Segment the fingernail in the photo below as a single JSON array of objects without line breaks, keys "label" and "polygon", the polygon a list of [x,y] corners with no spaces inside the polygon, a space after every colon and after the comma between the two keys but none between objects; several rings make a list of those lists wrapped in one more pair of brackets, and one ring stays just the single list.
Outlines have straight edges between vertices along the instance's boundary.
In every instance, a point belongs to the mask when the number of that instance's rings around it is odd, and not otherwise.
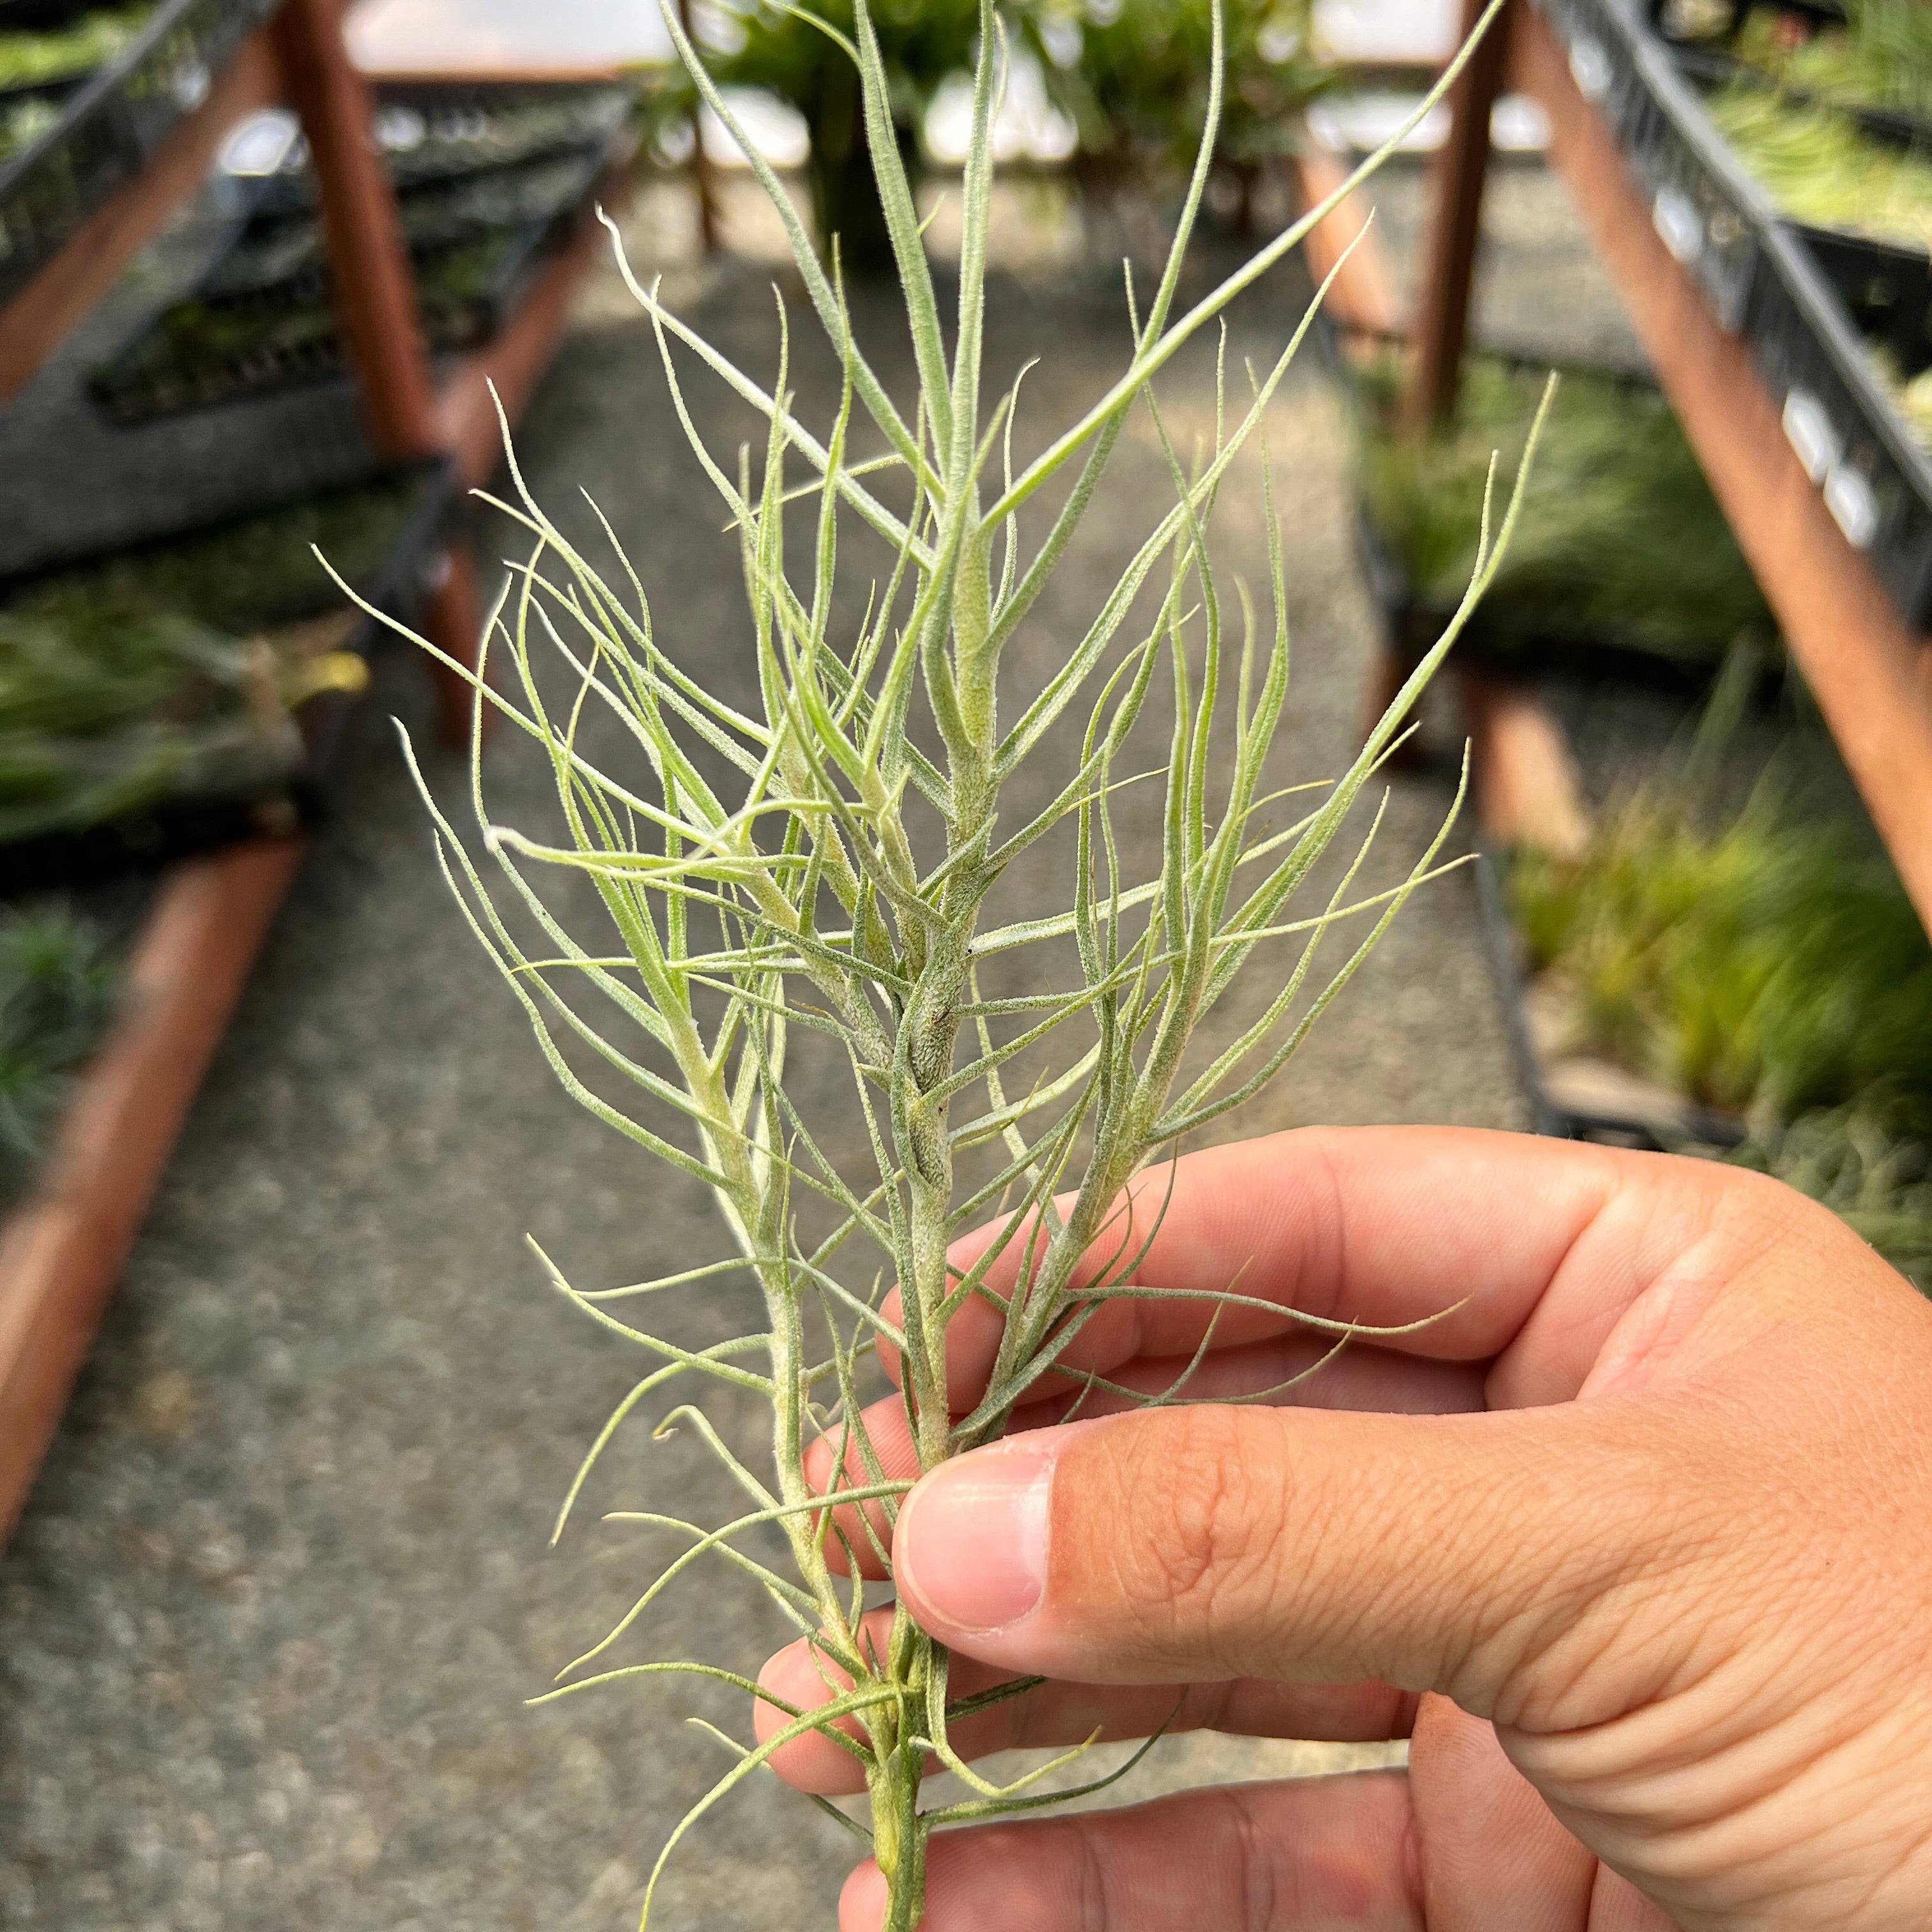
[{"label": "fingernail", "polygon": [[911,1494],[896,1526],[893,1546],[895,1580],[923,1622],[965,1631],[994,1631],[1025,1616],[1045,1590],[1052,1454],[1040,1448],[1019,1442],[997,1445],[971,1454],[934,1472]]}]

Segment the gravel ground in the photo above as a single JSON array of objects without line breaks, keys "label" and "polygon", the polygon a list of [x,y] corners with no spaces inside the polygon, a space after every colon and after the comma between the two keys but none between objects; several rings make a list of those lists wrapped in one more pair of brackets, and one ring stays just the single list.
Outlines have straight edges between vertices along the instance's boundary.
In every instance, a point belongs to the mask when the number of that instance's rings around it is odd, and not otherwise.
[{"label": "gravel ground", "polygon": [[[670,1823],[722,1762],[688,1715],[741,1724],[731,1700],[675,1686],[519,1707],[628,1602],[661,1548],[595,1520],[598,1509],[675,1494],[694,1516],[727,1512],[730,1488],[694,1440],[620,1437],[577,1526],[555,1553],[544,1539],[578,1455],[629,1381],[631,1360],[547,1291],[521,1243],[531,1233],[582,1283],[604,1286],[722,1251],[706,1202],[566,1100],[447,899],[392,742],[373,729],[358,751],[348,809],[319,843],[223,1048],[0,1578],[0,1923],[66,1928],[306,1928],[602,1932],[632,1922],[642,1876]],[[582,484],[601,502],[656,602],[662,635],[734,690],[747,686],[740,594],[718,512],[682,450],[650,338],[600,284],[530,412],[521,452],[533,488],[563,518]],[[1466,878],[1419,896],[1243,1132],[1316,1120],[1516,1122],[1519,1107]],[[1319,777],[1346,759],[1372,621],[1348,548],[1342,415],[1311,364],[1285,388],[1269,422],[1286,538],[1297,678],[1282,770]],[[808,1808],[760,1790],[736,1797],[696,1834],[667,1882],[662,1924],[697,1930],[824,1926],[848,1841]],[[1036,351],[1026,420],[1059,422],[1124,354],[1117,271],[1029,243],[994,278],[990,356],[1002,371]],[[1016,648],[1016,682],[1034,682],[1167,494],[1162,462],[1144,436],[1123,446],[1106,509]],[[776,1634],[772,1619],[716,1573],[670,1594],[626,1654],[754,1665]],[[698,320],[755,368],[770,365],[775,331],[756,226],[742,224],[739,259],[673,279]],[[1333,1763],[1303,1748],[1180,1739],[1163,1746],[1139,1788]],[[1383,874],[1427,839],[1450,801],[1439,773],[1398,782],[1384,831]],[[507,733],[490,754],[493,809],[505,820],[541,823],[546,771]],[[1222,560],[1265,586],[1257,466],[1245,462],[1224,500]],[[1194,358],[1168,385],[1168,421],[1184,449],[1211,421],[1211,365]],[[1289,290],[1236,318],[1229,359],[1270,352],[1295,305]],[[710,1340],[749,1311],[733,1289],[665,1310],[668,1333]],[[416,667],[398,661],[383,673],[380,705],[421,727],[427,707]],[[824,414],[830,369],[801,344],[792,376],[809,413]],[[700,384],[692,406],[728,450],[745,425]],[[638,227],[646,250],[674,247],[663,204],[648,203]],[[1143,860],[1153,836],[1149,791],[1123,818]],[[725,1403],[720,1428],[751,1450],[754,1418]],[[892,380],[905,361],[862,306]],[[436,760],[436,788],[460,803],[460,773]],[[1539,220],[1562,228],[1544,183]]]}]

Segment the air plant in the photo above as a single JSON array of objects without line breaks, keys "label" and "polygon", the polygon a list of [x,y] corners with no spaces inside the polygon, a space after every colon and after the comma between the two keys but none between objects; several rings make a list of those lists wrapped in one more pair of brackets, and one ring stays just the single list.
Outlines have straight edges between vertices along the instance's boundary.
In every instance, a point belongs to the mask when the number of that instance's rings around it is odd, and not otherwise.
[{"label": "air plant", "polygon": [[[1300,899],[1492,574],[1516,504],[1479,546],[1462,606],[1352,764],[1288,824],[1264,771],[1289,692],[1286,567],[1270,490],[1268,614],[1222,581],[1206,534],[1231,464],[1252,442],[1316,310],[1232,407],[1189,464],[1172,446],[1154,388],[1160,372],[1340,201],[1318,207],[1184,314],[1174,312],[1181,262],[1215,148],[1222,34],[1191,183],[1158,286],[1137,300],[1128,366],[1085,414],[1016,469],[1013,390],[988,407],[981,391],[988,222],[1004,30],[982,0],[955,329],[949,346],[892,125],[893,101],[870,14],[859,0],[850,37],[823,27],[855,66],[919,374],[916,403],[896,403],[854,338],[841,284],[667,10],[692,80],[745,150],[789,233],[799,276],[843,371],[836,415],[814,429],[794,406],[784,338],[770,390],[734,366],[621,268],[653,328],[680,421],[739,539],[760,698],[757,713],[726,704],[677,652],[627,563],[608,575],[546,514],[511,460],[514,500],[499,504],[524,535],[474,670],[473,854],[416,772],[445,877],[569,1094],[638,1148],[712,1191],[730,1252],[647,1282],[580,1288],[537,1251],[560,1292],[651,1359],[584,1459],[565,1515],[604,1445],[639,1406],[698,1376],[770,1406],[772,1467],[754,1470],[693,1405],[676,1409],[746,1493],[744,1512],[716,1527],[632,1512],[686,1546],[555,1693],[684,1672],[776,1703],[781,1727],[735,1760],[670,1834],[645,1899],[692,1824],[796,1738],[820,1732],[862,1765],[871,1805],[863,1836],[889,1881],[892,1932],[920,1922],[929,1832],[1049,1801],[980,1778],[949,1742],[964,1714],[1030,1686],[955,1698],[946,1656],[902,1606],[882,1646],[867,1636],[860,1552],[886,1564],[898,1498],[861,1400],[892,1361],[921,1469],[996,1438],[1106,1300],[1162,1293],[1136,1280],[1146,1231],[1123,1232],[1123,1190],[1251,1095],[1278,1073],[1438,859],[1455,814],[1393,887],[1357,887],[1367,841],[1316,904]],[[826,1676],[827,1702],[796,1710],[718,1664],[647,1661],[586,1674],[674,1580],[701,1560],[730,1565],[808,1639]],[[1164,455],[1175,499],[1043,684],[1016,692],[1001,656],[1069,548],[1137,406]],[[534,740],[554,770],[560,836],[496,824],[485,800],[481,739],[486,706]],[[1163,681],[1173,696],[1172,735],[1154,756],[1166,828],[1157,876],[1130,879],[1113,817],[1144,706]],[[757,1285],[762,1325],[689,1348],[649,1334],[625,1308],[738,1272]],[[680,345],[764,421],[762,456],[715,457],[688,411],[672,345]],[[1004,1336],[985,1393],[966,1414],[948,1406],[949,1324],[975,1298],[999,1311]],[[856,622],[838,619],[834,584],[853,520],[882,538],[890,565]],[[1066,756],[1051,803],[1020,823],[1000,815],[1008,781],[1044,752]],[[610,934],[573,932],[536,883],[550,872],[593,886]],[[1190,1060],[1190,1042],[1252,967],[1268,976],[1258,1008]],[[1068,866],[1063,901],[1014,902],[1016,861],[1058,848]],[[847,1098],[823,1114],[788,1065],[831,1053]],[[929,1762],[966,1780],[964,1802],[921,1808]],[[862,1172],[833,1160],[827,1141],[859,1122],[870,1155]],[[782,528],[791,501],[816,520],[802,571]],[[990,1218],[993,1237],[968,1265],[953,1258],[957,1238]],[[589,726],[601,716],[625,762],[593,761]],[[816,1439],[839,1474],[815,1489],[806,1460]],[[791,1574],[764,1562],[759,1537],[781,1532]],[[995,1295],[988,1272],[1005,1256],[1018,1285]],[[1338,1346],[1360,1330],[1304,1317]],[[1332,961],[1323,943],[1352,920],[1351,941]],[[868,422],[884,454],[855,453]]]},{"label": "air plant", "polygon": [[[841,236],[841,260],[848,275],[890,274],[895,265],[893,243],[868,161],[869,112],[856,72],[838,44],[857,32],[851,0],[822,0],[815,12],[804,12],[782,0],[729,0],[712,9],[708,23],[721,44],[710,56],[712,73],[724,85],[765,89],[790,104],[806,122],[810,138],[809,181],[818,232]],[[916,166],[920,123],[942,82],[971,64],[981,16],[976,0],[880,0],[869,9],[868,31],[877,50],[901,165]]]},{"label": "air plant", "polygon": [[1828,1208],[1923,1292],[1932,1294],[1932,1150],[1908,1129],[1902,1133],[1896,1110],[1881,1097],[1804,1112],[1788,1124],[1769,1117],[1755,1121],[1744,1142],[1724,1154],[1730,1163],[1767,1173]]}]

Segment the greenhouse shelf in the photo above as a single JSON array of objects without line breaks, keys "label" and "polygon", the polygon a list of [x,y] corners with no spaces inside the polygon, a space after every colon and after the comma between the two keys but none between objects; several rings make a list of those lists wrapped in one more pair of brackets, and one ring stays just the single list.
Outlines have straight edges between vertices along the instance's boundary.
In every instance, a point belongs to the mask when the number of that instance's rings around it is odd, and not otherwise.
[{"label": "greenhouse shelf", "polygon": [[628,167],[622,163],[608,168],[580,212],[576,234],[554,253],[529,288],[506,326],[492,342],[457,359],[440,386],[435,406],[439,440],[452,458],[458,483],[466,489],[488,479],[502,457],[502,416],[513,428],[548,368],[566,326],[576,291],[608,237],[592,212],[593,203],[612,210],[626,190]]},{"label": "greenhouse shelf", "polygon": [[[1900,272],[1873,244],[1790,225],[1733,154],[1706,115],[1700,90],[1679,72],[1676,56],[1621,0],[1544,0],[1543,13],[1565,57],[1570,91],[1590,104],[1622,150],[1629,179],[1648,197],[1651,224],[1666,248],[1702,286],[1719,322],[1748,344],[1764,382],[1783,406],[1784,430],[1848,541],[1866,557],[1909,627],[1922,630],[1932,615],[1932,460],[1913,440],[1871,369],[1865,348],[1818,251],[1847,253],[1896,283]],[[1543,44],[1526,17],[1518,34],[1524,52]]]},{"label": "greenhouse shelf", "polygon": [[105,201],[138,179],[156,151],[182,121],[202,104],[214,77],[275,4],[275,0],[164,0],[124,51],[89,74],[62,98],[56,121],[0,169],[0,301],[23,286]]},{"label": "greenhouse shelf", "polygon": [[[1646,640],[1639,630],[1565,620],[1558,604],[1512,602],[1506,590],[1494,589],[1472,614],[1454,652],[1457,667],[1475,667],[1505,680],[1547,669],[1579,681],[1620,684],[1695,695],[1706,690],[1734,651],[1735,639],[1720,633],[1671,646]],[[1370,495],[1358,478],[1354,545],[1364,578],[1381,614],[1384,648],[1408,673],[1427,654],[1456,616],[1460,596],[1430,596],[1414,581],[1396,542],[1377,521]],[[1542,352],[1486,345],[1473,353],[1492,364],[1541,377],[1551,372],[1614,385],[1617,392],[1656,399],[1656,385],[1642,371],[1602,363],[1566,361]],[[1356,329],[1342,332],[1334,346],[1334,368],[1359,437],[1366,435],[1376,404],[1363,360],[1402,344],[1405,337],[1382,338]],[[1773,698],[1784,687],[1784,657],[1766,638],[1756,694]]]},{"label": "greenhouse shelf", "polygon": [[[331,686],[307,698],[291,714],[300,740],[292,764],[269,777],[181,794],[100,823],[0,842],[0,896],[92,884],[128,872],[151,873],[177,861],[251,838],[316,829],[335,802],[338,752],[357,694]],[[406,514],[382,562],[357,583],[358,594],[376,610],[400,621],[412,621],[425,598],[434,567],[446,553],[442,547],[454,490],[447,461],[394,469],[371,484],[394,482],[412,490]],[[388,634],[379,619],[341,607],[317,569],[318,609],[290,619],[291,626],[339,614],[345,623],[341,636],[328,640],[328,654],[367,660]],[[136,549],[134,556],[160,554],[256,520],[244,517]],[[323,494],[354,496],[366,484]]]},{"label": "greenhouse shelf", "polygon": [[[1550,157],[1623,296],[1636,331],[1920,915],[1932,927],[1932,650],[1900,607],[1911,604],[1910,585],[1885,566],[1932,551],[1932,530],[1910,544],[1886,519],[1899,508],[1862,462],[1924,460],[1873,430],[1869,406],[1891,418],[1830,291],[1720,146],[1715,161],[1698,139],[1672,146],[1643,113],[1626,122],[1618,74],[1642,69],[1644,100],[1682,104],[1689,93],[1659,44],[1604,34],[1613,52],[1604,64],[1580,58],[1542,10],[1516,0],[1497,28],[1508,36],[1507,79],[1544,108],[1552,126]],[[1439,213],[1426,313],[1436,334],[1466,316],[1469,267]],[[1810,343],[1816,356],[1803,367],[1768,356],[1772,322],[1740,332],[1780,301],[1796,307],[1805,327],[1780,339]],[[1444,209],[1479,201],[1486,153],[1450,148],[1442,185]],[[1562,0],[1570,32],[1580,16],[1630,24],[1613,0]],[[1741,207],[1766,219],[1750,226],[1749,272],[1736,267],[1742,242],[1719,216]],[[1486,118],[1490,105],[1459,86],[1456,111]],[[1878,522],[1868,527],[1858,507],[1860,484],[1877,496]],[[1627,125],[1652,158],[1645,163],[1620,137]]]},{"label": "greenhouse shelf", "polygon": [[200,188],[226,133],[247,113],[272,104],[279,93],[277,65],[266,28],[247,38],[214,79],[200,104],[179,121],[147,157],[140,171],[88,213],[0,308],[0,404],[16,396],[68,334],[98,302],[178,207]]},{"label": "greenhouse shelf", "polygon": [[[281,273],[262,273],[260,260],[294,238],[314,246],[316,225],[311,214],[276,213],[245,226],[232,249],[213,262],[200,283],[88,376],[88,392],[102,414],[122,427],[284,392],[353,380],[353,359],[333,305],[326,270],[314,260]],[[574,232],[583,202],[604,166],[602,152],[581,150],[491,171],[474,185],[514,205],[518,179],[536,183],[512,220],[466,220],[460,208],[446,215],[440,227],[401,197],[419,324],[431,354],[468,352],[495,338],[517,309],[555,245]],[[192,332],[196,325],[214,331],[219,347],[197,346]],[[460,271],[454,287],[442,276],[452,262]]]},{"label": "greenhouse shelf", "polygon": [[74,1090],[33,1195],[0,1222],[0,1540],[16,1522],[110,1294],[248,974],[301,863],[301,842],[260,842],[180,866],[164,878],[129,964],[119,1019]]},{"label": "greenhouse shelf", "polygon": [[[97,1324],[252,963],[299,866],[303,842],[257,841],[182,864],[164,875],[134,960],[120,1021],[76,1088],[33,1198],[0,1222],[0,1533],[16,1518]],[[15,396],[204,179],[222,140],[245,112],[281,100],[296,109],[310,144],[344,323],[357,351],[361,403],[379,454],[404,464],[446,458],[436,390],[416,323],[394,202],[369,135],[373,112],[368,81],[350,67],[342,38],[343,0],[280,0],[250,16],[264,20],[207,79],[206,94],[147,153],[140,171],[89,214],[0,310],[0,403]],[[460,543],[422,593],[420,628],[457,656],[474,651],[479,631],[472,560]],[[560,332],[571,287],[552,268],[511,332],[518,355],[504,374],[520,397],[528,394]],[[466,681],[452,671],[437,680],[446,735],[465,736],[473,701]]]}]

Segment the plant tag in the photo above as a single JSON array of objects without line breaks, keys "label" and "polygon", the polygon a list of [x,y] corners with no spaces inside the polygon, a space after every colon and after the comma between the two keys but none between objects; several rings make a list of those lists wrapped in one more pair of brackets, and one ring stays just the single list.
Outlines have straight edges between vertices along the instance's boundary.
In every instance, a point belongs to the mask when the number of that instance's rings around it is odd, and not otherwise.
[{"label": "plant tag", "polygon": [[280,170],[301,136],[300,122],[292,112],[279,108],[261,110],[242,121],[228,137],[220,152],[220,166],[228,176],[249,178],[271,177]]},{"label": "plant tag", "polygon": [[1608,92],[1613,77],[1610,62],[1600,42],[1588,35],[1580,35],[1571,44],[1568,63],[1571,75],[1580,92],[1592,104],[1600,101]]},{"label": "plant tag", "polygon": [[1822,402],[1808,390],[1796,386],[1789,392],[1781,419],[1785,436],[1813,483],[1822,484],[1840,454],[1840,441]]},{"label": "plant tag", "polygon": [[1833,467],[1822,491],[1826,505],[1846,538],[1856,549],[1868,549],[1876,536],[1880,516],[1875,494],[1862,475],[1844,464]]},{"label": "plant tag", "polygon": [[1704,240],[1702,224],[1694,206],[1682,191],[1669,186],[1658,190],[1653,205],[1653,226],[1672,255],[1678,262],[1688,266],[1694,263],[1702,251]]}]

